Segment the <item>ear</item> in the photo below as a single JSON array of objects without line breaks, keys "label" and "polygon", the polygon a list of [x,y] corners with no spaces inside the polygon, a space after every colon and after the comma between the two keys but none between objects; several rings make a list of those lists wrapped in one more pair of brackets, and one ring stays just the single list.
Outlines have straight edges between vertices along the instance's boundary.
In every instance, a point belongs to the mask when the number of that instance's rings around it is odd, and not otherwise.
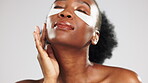
[{"label": "ear", "polygon": [[95,30],[91,39],[91,43],[94,45],[96,45],[98,43],[100,34],[98,30],[96,30],[96,32]]}]

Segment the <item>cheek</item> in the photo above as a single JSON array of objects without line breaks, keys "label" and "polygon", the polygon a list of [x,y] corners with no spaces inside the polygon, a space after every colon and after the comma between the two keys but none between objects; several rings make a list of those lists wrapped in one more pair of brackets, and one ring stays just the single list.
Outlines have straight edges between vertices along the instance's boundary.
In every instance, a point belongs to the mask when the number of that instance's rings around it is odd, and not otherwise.
[{"label": "cheek", "polygon": [[54,21],[55,23],[57,19],[54,18],[57,18],[56,15],[57,14],[63,11],[65,9],[57,9],[53,8],[56,6],[54,5],[53,4],[48,14],[47,23],[46,22],[47,26],[47,28],[46,26],[48,35],[48,40],[51,39],[52,39],[56,36],[55,31],[56,30],[52,29],[52,25]]},{"label": "cheek", "polygon": [[55,31],[52,27],[52,23],[55,22],[55,18],[54,20],[55,16],[51,16],[47,18],[47,23],[45,24],[47,24],[46,28],[47,30],[48,40],[53,38],[57,35],[55,35]]},{"label": "cheek", "polygon": [[[89,27],[85,25],[82,27],[77,29],[77,31],[75,31],[74,35],[75,33],[75,35],[73,39],[73,41],[77,42],[77,44],[83,46],[87,44],[91,39],[93,34],[93,30],[94,31],[92,27]],[[84,28],[84,26],[85,26],[85,27]]]}]

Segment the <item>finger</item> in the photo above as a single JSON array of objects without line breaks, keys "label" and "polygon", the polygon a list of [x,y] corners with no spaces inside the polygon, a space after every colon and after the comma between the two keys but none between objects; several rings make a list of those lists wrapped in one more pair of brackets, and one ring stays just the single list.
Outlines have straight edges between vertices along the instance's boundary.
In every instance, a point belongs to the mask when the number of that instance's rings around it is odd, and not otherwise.
[{"label": "finger", "polygon": [[40,38],[39,31],[37,31],[37,27],[36,26],[36,31],[34,31],[33,35],[34,33],[34,36],[36,47],[40,55],[44,55],[45,51],[42,47],[42,42],[41,44]]},{"label": "finger", "polygon": [[40,30],[39,26],[35,26],[35,32],[39,34],[40,34]]},{"label": "finger", "polygon": [[42,45],[43,49],[45,47],[46,35],[46,24],[44,23],[43,25],[43,29],[41,39],[40,38]]},{"label": "finger", "polygon": [[36,38],[35,36],[34,34],[34,40],[35,38],[39,40],[40,40],[40,30],[38,26],[35,26],[35,30],[34,33],[36,34]]},{"label": "finger", "polygon": [[34,39],[36,44],[36,40],[40,40],[40,37],[38,35],[39,29],[38,31],[38,26],[35,26],[35,31],[33,33]]},{"label": "finger", "polygon": [[43,51],[42,47],[39,36],[38,35],[35,31],[34,34],[34,36],[36,47],[39,53],[41,54],[41,51]]}]

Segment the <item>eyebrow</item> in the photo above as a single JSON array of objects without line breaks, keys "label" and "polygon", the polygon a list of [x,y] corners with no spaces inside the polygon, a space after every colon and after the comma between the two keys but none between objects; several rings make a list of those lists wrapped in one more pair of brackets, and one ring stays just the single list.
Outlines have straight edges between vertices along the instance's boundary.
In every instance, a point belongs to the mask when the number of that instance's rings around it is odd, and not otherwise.
[{"label": "eyebrow", "polygon": [[79,2],[82,3],[83,5],[83,3],[87,5],[87,7],[88,5],[90,9],[90,7],[89,3],[88,3],[84,1]]}]

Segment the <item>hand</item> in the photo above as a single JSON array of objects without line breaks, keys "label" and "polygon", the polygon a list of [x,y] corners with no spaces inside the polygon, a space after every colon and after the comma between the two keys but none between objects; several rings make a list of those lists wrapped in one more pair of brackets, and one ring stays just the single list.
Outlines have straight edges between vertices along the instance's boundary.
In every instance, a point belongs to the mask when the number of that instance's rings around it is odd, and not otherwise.
[{"label": "hand", "polygon": [[[51,79],[51,81],[55,81],[56,82],[59,75],[59,66],[57,60],[55,58],[51,45],[47,45],[47,49],[45,51],[44,47],[46,46],[45,43],[47,33],[46,24],[44,24],[43,28],[42,35],[40,35],[40,30],[38,26],[36,26],[36,29],[33,34],[34,34],[34,36],[36,47],[38,51],[38,57],[37,57],[41,67],[44,77],[44,82],[45,80],[47,81],[48,79],[48,83]],[[54,82],[49,82],[52,83]]]}]

